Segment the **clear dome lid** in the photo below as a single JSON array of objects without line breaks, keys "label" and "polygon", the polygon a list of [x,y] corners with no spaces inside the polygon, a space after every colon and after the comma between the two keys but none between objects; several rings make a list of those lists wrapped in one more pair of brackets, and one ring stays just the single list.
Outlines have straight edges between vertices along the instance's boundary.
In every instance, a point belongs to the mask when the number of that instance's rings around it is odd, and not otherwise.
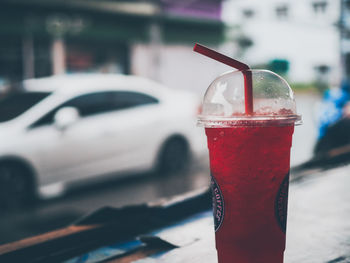
[{"label": "clear dome lid", "polygon": [[[208,88],[204,96],[202,107],[202,111],[198,117],[198,124],[207,127],[221,127],[244,126],[277,126],[296,125],[301,124],[301,116],[297,114],[293,92],[287,82],[280,76],[268,70],[247,70],[243,71],[232,71],[225,73],[214,80]],[[251,75],[252,81],[252,112],[246,115],[245,102],[245,77],[247,74]]]}]

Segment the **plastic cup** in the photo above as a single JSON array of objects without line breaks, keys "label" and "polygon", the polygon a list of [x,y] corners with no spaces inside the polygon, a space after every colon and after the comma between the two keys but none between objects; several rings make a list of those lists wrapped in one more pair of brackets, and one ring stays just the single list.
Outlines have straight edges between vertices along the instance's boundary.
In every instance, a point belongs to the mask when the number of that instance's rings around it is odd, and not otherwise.
[{"label": "plastic cup", "polygon": [[[216,245],[219,263],[276,263],[283,262],[283,255],[285,248],[290,158],[290,150],[294,125],[301,123],[301,117],[296,114],[296,107],[292,91],[287,82],[275,73],[265,70],[246,70],[250,72],[240,71],[232,71],[224,74],[213,81],[207,90],[203,99],[202,112],[197,123],[205,127],[208,143],[212,180],[211,185],[213,196],[213,207],[216,237]],[[253,112],[249,115],[245,113],[244,78],[248,72],[252,77]]]}]

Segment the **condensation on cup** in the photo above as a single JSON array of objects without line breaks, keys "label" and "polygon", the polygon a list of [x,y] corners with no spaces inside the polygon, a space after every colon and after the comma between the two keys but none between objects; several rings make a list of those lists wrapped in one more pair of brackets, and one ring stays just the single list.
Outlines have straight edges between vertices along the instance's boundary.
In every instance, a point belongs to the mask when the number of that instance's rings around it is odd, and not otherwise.
[{"label": "condensation on cup", "polygon": [[[294,126],[301,123],[301,118],[296,111],[296,105],[291,88],[284,79],[271,71],[263,70],[245,70],[241,71],[230,71],[220,76],[213,81],[206,92],[203,100],[202,111],[198,119],[198,124],[205,127],[208,143],[211,174],[211,185],[213,197],[213,208],[217,251],[219,263],[278,263],[283,262],[283,254],[285,249],[290,159],[290,151]],[[247,99],[245,94],[247,86],[247,75],[250,79],[251,97],[251,112],[247,113]]]}]

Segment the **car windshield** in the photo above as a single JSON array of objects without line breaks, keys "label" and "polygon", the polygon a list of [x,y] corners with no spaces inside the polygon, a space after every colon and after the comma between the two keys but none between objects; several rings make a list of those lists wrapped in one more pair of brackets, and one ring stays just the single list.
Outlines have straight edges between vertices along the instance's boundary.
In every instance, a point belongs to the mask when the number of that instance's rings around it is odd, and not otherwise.
[{"label": "car windshield", "polygon": [[42,100],[50,94],[49,92],[28,92],[22,93],[11,94],[1,99],[0,100],[0,123],[3,122],[9,121],[17,117]]}]

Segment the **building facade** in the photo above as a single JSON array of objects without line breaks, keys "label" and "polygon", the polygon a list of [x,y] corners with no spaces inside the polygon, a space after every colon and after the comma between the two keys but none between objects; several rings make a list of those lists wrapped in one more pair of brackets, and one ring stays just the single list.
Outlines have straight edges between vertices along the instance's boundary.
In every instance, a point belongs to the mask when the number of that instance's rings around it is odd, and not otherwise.
[{"label": "building facade", "polygon": [[224,24],[221,20],[221,1],[212,0],[198,1],[180,1],[162,0],[152,1],[134,0],[130,1],[112,0],[91,0],[81,1],[77,0],[65,1],[53,0],[49,1],[41,0],[3,0],[0,4],[0,81],[18,81],[23,79],[41,77],[57,74],[84,72],[97,72],[135,74],[155,79],[173,87],[190,87],[189,82],[184,81],[196,72],[187,69],[186,75],[181,81],[178,77],[174,78],[176,71],[183,68],[184,61],[182,57],[187,58],[187,64],[192,70],[197,62],[191,51],[193,44],[197,42],[216,46],[224,40],[225,28]]},{"label": "building facade", "polygon": [[310,82],[314,81],[319,77],[318,73],[319,69],[326,69],[328,80],[334,84],[338,83],[340,78],[339,31],[337,25],[340,14],[340,0],[266,0],[262,1],[258,0],[237,0],[225,2],[224,9],[223,18],[230,23],[241,25],[243,31],[252,39],[253,43],[252,47],[245,53],[243,59],[253,65],[257,65],[266,64],[276,59],[289,61],[289,71],[287,77],[293,82]]}]

